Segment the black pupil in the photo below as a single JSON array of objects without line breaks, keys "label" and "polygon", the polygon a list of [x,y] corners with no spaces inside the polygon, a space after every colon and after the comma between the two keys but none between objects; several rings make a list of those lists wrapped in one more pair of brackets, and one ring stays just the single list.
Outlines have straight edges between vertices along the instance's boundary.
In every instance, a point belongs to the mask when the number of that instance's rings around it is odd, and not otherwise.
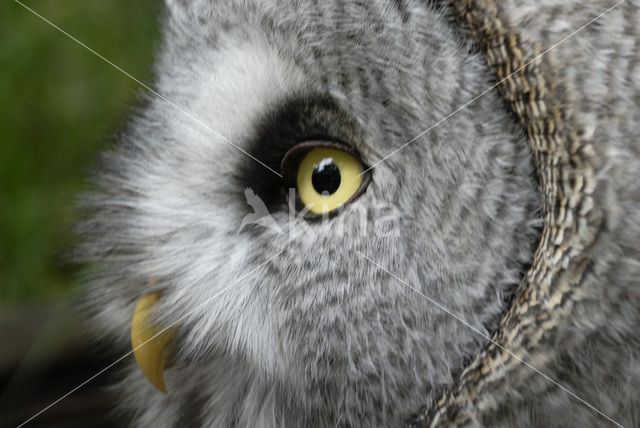
[{"label": "black pupil", "polygon": [[334,193],[340,186],[341,178],[340,170],[334,162],[332,158],[326,158],[314,165],[314,169],[312,175],[312,184],[314,188],[319,194],[323,194],[323,192],[327,192],[329,195]]}]

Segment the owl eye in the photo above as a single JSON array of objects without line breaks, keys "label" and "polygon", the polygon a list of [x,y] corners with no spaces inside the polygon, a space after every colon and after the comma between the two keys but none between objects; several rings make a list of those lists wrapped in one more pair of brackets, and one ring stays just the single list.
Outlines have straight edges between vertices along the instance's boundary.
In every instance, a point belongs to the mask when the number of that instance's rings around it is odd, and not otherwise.
[{"label": "owl eye", "polygon": [[290,150],[285,156],[282,163],[283,176],[286,184],[297,189],[297,196],[299,204],[306,208],[309,213],[318,215],[330,213],[351,202],[361,195],[370,181],[369,173],[362,174],[365,169],[356,155],[345,147],[334,143],[307,142],[299,144]]}]

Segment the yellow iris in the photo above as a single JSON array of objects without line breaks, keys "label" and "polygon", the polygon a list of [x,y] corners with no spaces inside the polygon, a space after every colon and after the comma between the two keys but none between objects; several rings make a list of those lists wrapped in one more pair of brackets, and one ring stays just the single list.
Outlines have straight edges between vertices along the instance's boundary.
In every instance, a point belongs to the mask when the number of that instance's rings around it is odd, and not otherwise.
[{"label": "yellow iris", "polygon": [[297,175],[297,187],[301,201],[313,215],[327,213],[336,209],[348,202],[361,186],[362,180],[360,175],[362,171],[360,162],[349,153],[335,149],[323,147],[319,147],[311,150],[305,154],[299,165]]}]

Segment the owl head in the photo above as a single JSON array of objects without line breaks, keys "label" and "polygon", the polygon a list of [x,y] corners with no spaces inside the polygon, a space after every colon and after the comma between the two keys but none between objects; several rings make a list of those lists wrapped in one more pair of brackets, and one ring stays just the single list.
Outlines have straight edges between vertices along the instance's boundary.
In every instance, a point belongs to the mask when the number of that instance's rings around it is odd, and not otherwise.
[{"label": "owl head", "polygon": [[532,253],[536,232],[538,194],[526,142],[492,91],[459,109],[493,83],[483,61],[452,27],[448,9],[424,1],[374,2],[167,1],[153,87],[95,173],[93,191],[83,196],[80,206],[87,216],[78,228],[83,240],[77,256],[86,266],[86,304],[96,329],[122,346],[140,346],[119,376],[123,407],[133,410],[138,424],[229,426],[377,426],[397,423],[450,384],[485,339],[495,327]]}]

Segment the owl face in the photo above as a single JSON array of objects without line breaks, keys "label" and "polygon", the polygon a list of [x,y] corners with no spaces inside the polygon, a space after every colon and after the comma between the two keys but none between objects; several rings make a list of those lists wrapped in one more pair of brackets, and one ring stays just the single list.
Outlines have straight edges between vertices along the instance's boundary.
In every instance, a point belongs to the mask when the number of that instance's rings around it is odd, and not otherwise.
[{"label": "owl face", "polygon": [[90,215],[79,228],[84,237],[80,258],[91,263],[88,300],[97,327],[122,343],[128,343],[134,306],[139,297],[158,292],[151,317],[154,325],[175,327],[165,378],[168,394],[163,396],[148,383],[133,361],[122,379],[125,406],[136,408],[139,424],[152,421],[172,426],[190,421],[212,426],[380,425],[398,423],[448,385],[485,339],[445,311],[443,307],[489,335],[531,256],[538,196],[525,141],[492,92],[441,121],[492,84],[483,63],[449,25],[447,11],[419,2],[274,2],[184,3],[170,1],[168,5],[154,87],[161,96],[150,95],[96,175],[96,191],[83,200]]}]

